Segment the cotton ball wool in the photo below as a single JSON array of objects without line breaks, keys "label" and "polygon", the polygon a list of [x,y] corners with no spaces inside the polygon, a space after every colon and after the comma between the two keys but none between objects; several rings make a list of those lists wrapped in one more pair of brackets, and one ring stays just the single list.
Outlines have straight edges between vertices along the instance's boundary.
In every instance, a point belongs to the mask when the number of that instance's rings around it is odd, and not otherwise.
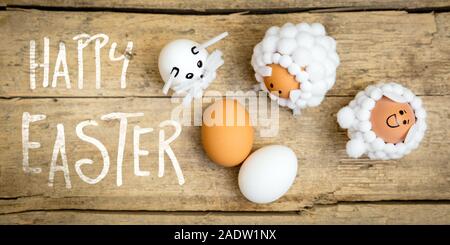
[{"label": "cotton ball wool", "polygon": [[336,70],[340,63],[338,54],[336,52],[336,41],[331,37],[326,35],[325,27],[319,23],[307,24],[309,23],[300,23],[296,25],[291,23],[287,23],[280,27],[274,25],[268,29],[262,41],[255,46],[251,62],[253,68],[255,72],[255,78],[259,84],[258,89],[266,91],[271,99],[275,101],[281,106],[286,106],[293,109],[294,114],[299,114],[302,108],[318,106],[323,100],[327,91],[331,89],[335,82],[336,76]]},{"label": "cotton ball wool", "polygon": [[383,160],[394,159],[398,159],[408,154],[413,150],[416,149],[424,136],[426,129],[426,112],[422,105],[421,99],[417,97],[408,89],[397,83],[389,82],[391,83],[381,83],[369,86],[363,91],[358,92],[354,99],[337,113],[337,121],[341,128],[348,129],[348,135],[350,139],[347,143],[346,148],[347,153],[350,157],[357,158],[365,154],[371,159],[378,159]]}]

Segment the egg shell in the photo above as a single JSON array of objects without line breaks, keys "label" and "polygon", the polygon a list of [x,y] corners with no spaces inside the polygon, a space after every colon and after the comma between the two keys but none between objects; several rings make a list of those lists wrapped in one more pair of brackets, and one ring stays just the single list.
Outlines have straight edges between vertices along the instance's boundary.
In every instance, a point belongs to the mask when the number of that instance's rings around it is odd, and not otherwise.
[{"label": "egg shell", "polygon": [[287,192],[294,182],[297,172],[297,158],[294,152],[288,147],[280,145],[270,145],[259,149],[251,154],[244,162],[240,169],[238,180],[241,193],[250,201],[261,204],[273,202],[281,197]]},{"label": "egg shell", "polygon": [[226,99],[217,101],[208,107],[203,114],[203,124],[201,128],[201,137],[203,148],[210,159],[217,164],[227,167],[235,166],[243,162],[247,157],[249,155],[253,145],[254,133],[249,114],[244,107],[235,100]]},{"label": "egg shell", "polygon": [[164,82],[168,81],[173,68],[175,67],[179,68],[179,73],[176,78],[174,78],[173,84],[176,85],[184,81],[187,73],[193,73],[193,78],[198,79],[204,72],[204,66],[200,68],[197,66],[197,62],[201,60],[204,65],[209,54],[206,49],[202,49],[198,50],[198,53],[194,55],[191,50],[193,46],[199,46],[200,44],[196,42],[190,40],[184,39],[178,39],[166,44],[160,53],[158,61],[158,66],[160,74]]},{"label": "egg shell", "polygon": [[414,111],[409,103],[399,103],[392,100],[384,96],[376,102],[375,106],[371,112],[371,116],[370,118],[373,130],[377,136],[381,138],[387,143],[391,143],[396,144],[404,141],[411,127],[415,124],[416,120],[417,112]]}]

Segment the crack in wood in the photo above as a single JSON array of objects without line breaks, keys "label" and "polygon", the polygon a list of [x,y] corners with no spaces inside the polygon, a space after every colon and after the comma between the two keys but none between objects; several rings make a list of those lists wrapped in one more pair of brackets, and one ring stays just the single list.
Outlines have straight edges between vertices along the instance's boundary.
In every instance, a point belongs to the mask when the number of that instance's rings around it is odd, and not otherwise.
[{"label": "crack in wood", "polygon": [[153,8],[142,8],[122,7],[118,8],[112,7],[102,7],[80,6],[75,7],[71,6],[60,6],[38,5],[26,5],[6,4],[5,6],[1,6],[0,10],[32,9],[46,11],[84,12],[107,12],[130,13],[164,14],[167,15],[226,15],[235,14],[256,15],[279,14],[302,13],[326,13],[349,12],[362,12],[385,11],[404,11],[410,13],[431,13],[429,12],[441,13],[450,12],[450,6],[434,7],[417,7],[419,8],[398,7],[394,8],[390,7],[373,7],[369,6],[365,7],[344,6],[340,7],[302,7],[280,8],[270,8],[266,9],[250,8],[216,9],[191,9],[187,8],[183,9]]}]

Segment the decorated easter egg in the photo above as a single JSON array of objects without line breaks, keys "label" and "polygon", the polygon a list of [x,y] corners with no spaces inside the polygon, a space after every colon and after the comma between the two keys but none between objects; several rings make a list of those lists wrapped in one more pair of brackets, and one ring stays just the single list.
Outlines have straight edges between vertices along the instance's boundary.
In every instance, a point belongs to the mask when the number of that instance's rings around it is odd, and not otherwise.
[{"label": "decorated easter egg", "polygon": [[337,115],[338,124],[343,128],[348,130],[347,134],[350,139],[346,145],[346,149],[347,153],[350,157],[357,158],[365,154],[371,159],[377,159],[384,160],[401,158],[417,148],[424,136],[427,129],[426,118],[427,113],[422,105],[422,100],[418,97],[410,90],[400,84],[393,82],[388,83],[380,83],[373,85],[369,85],[365,90],[358,92],[353,100],[346,106],[340,109]]},{"label": "decorated easter egg", "polygon": [[264,77],[264,82],[268,90],[273,94],[285,99],[289,98],[290,91],[293,90],[299,89],[300,85],[295,79],[295,77],[288,72],[288,70],[276,64],[272,64],[268,66],[270,66],[272,70],[271,75]]},{"label": "decorated easter egg", "polygon": [[243,106],[235,100],[224,99],[216,102],[211,105],[204,111],[203,118],[203,124],[201,128],[201,138],[203,147],[208,157],[217,164],[227,167],[235,166],[243,162],[247,157],[252,149],[254,134],[253,128],[251,125],[249,114]]},{"label": "decorated easter egg", "polygon": [[255,203],[260,203],[260,204],[273,202],[285,194],[293,184],[297,173],[297,158],[294,152],[288,147],[280,145],[270,145],[259,149],[251,154],[242,165],[239,172],[238,182],[241,193],[249,200]]},{"label": "decorated easter egg", "polygon": [[172,72],[174,75],[173,85],[177,85],[186,80],[191,80],[200,78],[204,71],[204,64],[208,55],[209,55],[206,49],[200,49],[196,50],[195,47],[197,47],[201,44],[190,40],[184,39],[178,39],[180,40],[175,40],[167,44],[161,51],[158,64],[159,70],[164,82],[168,81]]},{"label": "decorated easter egg", "polygon": [[408,103],[402,103],[396,102],[384,96],[378,101],[377,101],[371,113],[371,118],[372,128],[376,135],[381,138],[386,142],[395,144],[404,141],[406,137],[408,132],[416,120],[414,112],[410,104]]},{"label": "decorated easter egg", "polygon": [[309,107],[319,106],[324,99],[326,94],[333,86],[336,80],[336,72],[340,62],[339,56],[336,51],[336,41],[330,36],[328,36],[323,25],[319,23],[300,23],[296,24],[290,23],[286,23],[281,26],[272,26],[266,32],[262,40],[254,46],[251,64],[255,72],[255,79],[257,80],[259,89],[269,93],[270,99],[276,102],[281,106],[288,107],[293,110],[293,114],[300,115],[300,110]]},{"label": "decorated easter egg", "polygon": [[211,54],[205,49],[229,35],[225,32],[203,43],[199,43],[186,39],[179,39],[171,42],[164,46],[159,55],[158,64],[160,74],[165,84],[164,84],[162,92],[167,95],[170,89],[174,90],[175,94],[184,95],[183,101],[183,105],[186,106],[190,104],[193,98],[201,98],[204,91],[216,77],[216,72],[219,67],[223,65],[222,52],[218,50],[214,50]]}]

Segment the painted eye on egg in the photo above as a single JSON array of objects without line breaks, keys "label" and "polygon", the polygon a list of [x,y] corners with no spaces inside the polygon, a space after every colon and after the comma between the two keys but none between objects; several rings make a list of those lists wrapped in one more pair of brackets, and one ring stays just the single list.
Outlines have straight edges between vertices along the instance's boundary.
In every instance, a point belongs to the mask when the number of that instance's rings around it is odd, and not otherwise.
[{"label": "painted eye on egg", "polygon": [[270,83],[270,87],[273,88],[274,87],[273,83]]},{"label": "painted eye on egg", "polygon": [[200,59],[197,63],[197,65],[200,69],[202,66],[203,65],[201,60]]},{"label": "painted eye on egg", "polygon": [[193,73],[187,73],[186,76],[187,79],[192,79],[193,77]]},{"label": "painted eye on egg", "polygon": [[198,47],[194,46],[191,48],[191,52],[195,55],[199,53],[199,50],[198,52],[196,48]]},{"label": "painted eye on egg", "polygon": [[401,109],[399,112],[400,115],[403,115],[404,113]]}]

